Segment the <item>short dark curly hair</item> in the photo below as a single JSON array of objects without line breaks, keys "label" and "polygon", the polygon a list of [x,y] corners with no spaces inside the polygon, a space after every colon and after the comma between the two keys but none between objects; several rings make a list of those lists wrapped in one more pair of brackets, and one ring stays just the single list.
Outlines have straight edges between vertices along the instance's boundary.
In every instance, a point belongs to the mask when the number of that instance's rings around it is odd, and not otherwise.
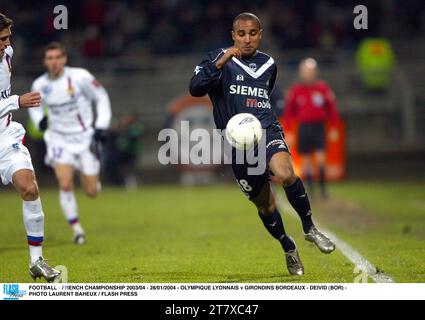
[{"label": "short dark curly hair", "polygon": [[12,26],[13,26],[13,20],[4,15],[5,14],[0,13],[0,31],[4,31],[3,30]]}]

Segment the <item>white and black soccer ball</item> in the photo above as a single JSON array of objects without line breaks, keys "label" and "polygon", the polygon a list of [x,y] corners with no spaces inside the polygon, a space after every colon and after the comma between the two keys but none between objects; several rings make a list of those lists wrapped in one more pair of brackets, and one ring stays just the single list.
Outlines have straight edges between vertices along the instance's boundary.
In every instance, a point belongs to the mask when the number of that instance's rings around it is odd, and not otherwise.
[{"label": "white and black soccer ball", "polygon": [[227,123],[225,135],[228,142],[235,148],[241,150],[248,150],[257,144],[261,140],[262,134],[262,127],[260,121],[253,115],[249,113],[241,113],[232,117]]}]

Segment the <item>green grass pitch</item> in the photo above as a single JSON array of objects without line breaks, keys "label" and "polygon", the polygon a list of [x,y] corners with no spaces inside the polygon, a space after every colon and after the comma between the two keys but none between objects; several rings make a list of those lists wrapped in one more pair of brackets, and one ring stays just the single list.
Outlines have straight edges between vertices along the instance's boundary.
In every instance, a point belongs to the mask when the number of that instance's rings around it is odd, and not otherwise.
[{"label": "green grass pitch", "polygon": [[[71,242],[72,233],[59,210],[57,190],[42,190],[42,197],[46,220],[44,255],[52,266],[65,265],[69,273],[68,282],[262,282],[349,282],[353,282],[357,275],[353,273],[354,266],[339,250],[329,255],[322,254],[312,244],[305,242],[298,218],[283,211],[283,217],[287,232],[296,240],[305,268],[305,277],[292,277],[288,274],[280,245],[265,231],[254,207],[239,190],[236,185],[219,185],[208,187],[186,188],[178,186],[148,187],[132,192],[119,189],[105,189],[98,199],[92,201],[79,192],[78,197],[81,221],[87,234],[87,245],[77,246]],[[325,202],[317,200],[312,204],[315,219],[354,248],[373,264],[390,276],[397,282],[425,282],[425,183],[409,183],[402,184],[346,182],[331,185],[331,199]],[[10,190],[1,189],[0,194],[0,282],[33,282],[28,273],[28,254],[19,198]]]}]

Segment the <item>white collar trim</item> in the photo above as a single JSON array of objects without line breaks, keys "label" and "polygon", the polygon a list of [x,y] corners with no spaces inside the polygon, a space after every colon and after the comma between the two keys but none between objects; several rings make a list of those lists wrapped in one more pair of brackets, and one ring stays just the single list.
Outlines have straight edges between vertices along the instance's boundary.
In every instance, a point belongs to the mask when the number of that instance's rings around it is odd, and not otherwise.
[{"label": "white collar trim", "polygon": [[270,59],[257,70],[255,72],[247,66],[243,64],[240,60],[235,57],[233,57],[232,60],[233,61],[237,64],[247,73],[252,77],[255,79],[259,78],[260,76],[264,74],[264,73],[270,66],[274,64],[274,59],[270,57]]}]

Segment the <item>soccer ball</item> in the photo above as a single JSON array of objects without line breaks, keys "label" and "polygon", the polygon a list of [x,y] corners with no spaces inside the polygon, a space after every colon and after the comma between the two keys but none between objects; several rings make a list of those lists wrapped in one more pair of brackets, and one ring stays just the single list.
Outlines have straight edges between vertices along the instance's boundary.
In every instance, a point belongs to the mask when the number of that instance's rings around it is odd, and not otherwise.
[{"label": "soccer ball", "polygon": [[258,143],[262,136],[262,127],[260,121],[253,115],[249,113],[241,113],[234,116],[229,120],[227,124],[225,133],[227,141],[235,148],[241,150],[248,150]]}]

